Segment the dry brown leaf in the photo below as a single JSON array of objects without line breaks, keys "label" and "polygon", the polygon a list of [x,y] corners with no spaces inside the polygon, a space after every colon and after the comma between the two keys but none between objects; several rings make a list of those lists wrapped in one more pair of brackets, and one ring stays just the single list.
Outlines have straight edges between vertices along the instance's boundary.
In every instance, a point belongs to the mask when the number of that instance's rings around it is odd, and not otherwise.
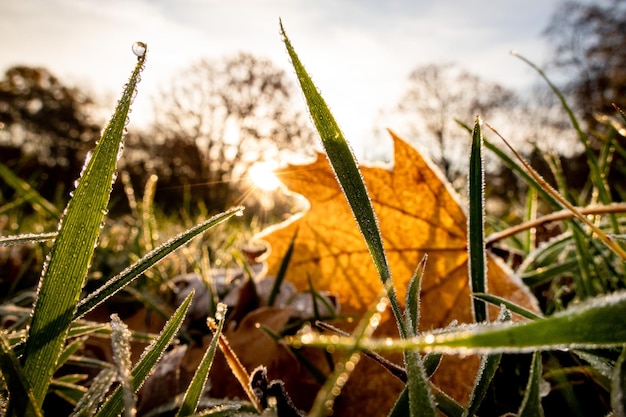
[{"label": "dry brown leaf", "polygon": [[[400,301],[404,300],[407,284],[422,257],[428,253],[428,260],[422,284],[420,329],[424,331],[447,326],[455,320],[461,323],[473,322],[468,275],[467,232],[467,218],[456,194],[438,171],[412,147],[392,133],[394,145],[394,166],[392,170],[379,167],[360,166],[378,219],[393,279]],[[272,253],[268,260],[270,274],[276,274],[293,236],[298,230],[294,252],[285,277],[300,290],[307,289],[309,277],[317,289],[338,293],[343,313],[361,314],[375,302],[381,289],[381,284],[362,236],[326,158],[320,154],[315,162],[307,165],[293,165],[277,171],[279,178],[291,191],[303,195],[310,203],[310,209],[301,216],[297,216],[262,233],[259,237],[271,244]],[[487,255],[488,291],[538,312],[536,300],[506,266],[493,256]],[[458,363],[438,371],[435,381],[440,382],[451,395],[464,403],[473,378],[466,372],[458,374]],[[372,394],[375,402],[380,394]]]}]

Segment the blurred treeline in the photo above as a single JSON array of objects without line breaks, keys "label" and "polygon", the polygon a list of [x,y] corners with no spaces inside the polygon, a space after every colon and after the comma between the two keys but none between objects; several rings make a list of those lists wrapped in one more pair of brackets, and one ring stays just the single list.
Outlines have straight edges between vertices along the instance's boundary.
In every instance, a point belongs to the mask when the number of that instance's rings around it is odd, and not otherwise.
[{"label": "blurred treeline", "polygon": [[[126,210],[129,188],[140,198],[149,178],[155,174],[158,178],[154,202],[163,210],[169,212],[201,203],[210,212],[216,212],[237,203],[251,186],[245,179],[246,171],[257,161],[287,162],[293,155],[313,150],[314,136],[306,116],[293,109],[302,109],[301,98],[288,76],[269,61],[241,53],[217,61],[200,60],[173,79],[155,100],[155,123],[140,131],[130,130],[125,141],[125,151],[120,164],[121,175],[114,188],[112,212]],[[524,99],[503,87],[482,80],[455,65],[445,63],[417,67],[409,73],[405,97],[391,112],[404,118],[406,130],[391,125],[409,139],[420,145],[453,183],[463,176],[462,155],[466,155],[467,134],[459,125],[459,121],[471,126],[476,113],[496,126],[506,126],[531,162],[554,184],[553,171],[561,169],[570,188],[584,197],[588,169],[583,149],[576,146],[575,132],[555,95],[542,89],[531,93],[532,99]],[[0,83],[0,162],[29,183],[46,198],[62,206],[66,201],[88,153],[98,138],[103,124],[93,118],[96,102],[83,91],[66,85],[46,69],[17,66],[8,69]],[[557,9],[544,35],[553,47],[552,58],[545,71],[562,81],[559,85],[589,136],[590,144],[597,150],[606,139],[614,141],[608,180],[615,183],[616,199],[624,200],[624,187],[620,185],[626,172],[626,145],[620,124],[610,122],[616,113],[613,104],[626,108],[626,0],[612,0],[597,4],[566,2]],[[490,191],[506,200],[518,195],[520,185],[506,169],[496,165],[488,171]],[[14,190],[3,182],[0,186],[0,205],[11,201]]]}]

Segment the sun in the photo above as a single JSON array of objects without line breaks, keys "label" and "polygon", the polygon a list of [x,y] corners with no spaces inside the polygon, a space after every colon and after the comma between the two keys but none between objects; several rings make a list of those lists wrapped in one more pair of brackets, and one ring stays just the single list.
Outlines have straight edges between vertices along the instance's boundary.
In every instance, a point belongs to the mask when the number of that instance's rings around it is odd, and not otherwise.
[{"label": "sun", "polygon": [[274,191],[282,184],[273,171],[277,167],[275,163],[261,161],[253,164],[248,171],[248,178],[256,187],[264,191]]}]

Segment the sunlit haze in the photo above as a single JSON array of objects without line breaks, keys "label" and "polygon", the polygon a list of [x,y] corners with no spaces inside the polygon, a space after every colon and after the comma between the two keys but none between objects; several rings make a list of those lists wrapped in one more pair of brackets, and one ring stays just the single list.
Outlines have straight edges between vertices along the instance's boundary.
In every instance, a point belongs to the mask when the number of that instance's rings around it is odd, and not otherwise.
[{"label": "sunlit haze", "polygon": [[428,1],[393,0],[389,1],[283,0],[252,1],[144,0],[81,1],[77,0],[20,0],[0,3],[0,33],[3,40],[0,56],[0,70],[18,64],[42,66],[48,68],[66,84],[75,85],[112,100],[121,90],[136,59],[130,48],[136,40],[149,45],[146,67],[131,117],[131,127],[146,125],[152,120],[153,100],[159,89],[166,85],[177,72],[201,57],[215,58],[242,51],[271,59],[295,78],[278,32],[279,17],[302,60],[326,99],[357,155],[361,156],[372,135],[381,108],[394,106],[402,95],[408,74],[417,65],[436,62],[454,62],[487,79],[514,88],[525,88],[538,79],[523,63],[509,55],[513,48],[541,65],[546,59],[548,44],[542,33],[560,0],[499,1],[477,0]]}]

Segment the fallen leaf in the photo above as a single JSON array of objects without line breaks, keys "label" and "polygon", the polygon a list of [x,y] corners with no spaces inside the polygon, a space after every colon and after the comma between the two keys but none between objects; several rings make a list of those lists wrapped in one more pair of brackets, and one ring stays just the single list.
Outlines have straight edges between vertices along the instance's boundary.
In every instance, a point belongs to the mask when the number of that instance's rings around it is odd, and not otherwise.
[{"label": "fallen leaf", "polygon": [[[404,300],[407,284],[422,257],[429,254],[422,284],[420,329],[424,331],[447,326],[452,322],[469,323],[473,322],[468,274],[467,231],[467,218],[456,194],[435,167],[408,144],[391,132],[394,144],[394,166],[392,170],[380,167],[360,166],[378,221],[399,301]],[[292,165],[275,172],[288,189],[305,197],[310,203],[309,210],[265,231],[258,237],[270,243],[272,252],[268,259],[269,275],[276,274],[291,240],[298,230],[293,254],[285,277],[300,290],[307,289],[309,277],[316,289],[338,294],[343,313],[360,315],[375,303],[382,287],[366,245],[332,171],[324,155],[319,154],[316,161],[307,165]],[[536,299],[497,257],[487,254],[488,291],[539,312]],[[461,402],[465,402],[473,379],[467,372],[458,375],[459,363],[454,366],[442,366],[434,381],[441,382],[447,392]],[[496,311],[492,308],[491,316],[494,320]],[[374,401],[381,397],[374,394]],[[389,332],[395,326],[387,326]],[[465,360],[462,366],[469,367]]]}]

